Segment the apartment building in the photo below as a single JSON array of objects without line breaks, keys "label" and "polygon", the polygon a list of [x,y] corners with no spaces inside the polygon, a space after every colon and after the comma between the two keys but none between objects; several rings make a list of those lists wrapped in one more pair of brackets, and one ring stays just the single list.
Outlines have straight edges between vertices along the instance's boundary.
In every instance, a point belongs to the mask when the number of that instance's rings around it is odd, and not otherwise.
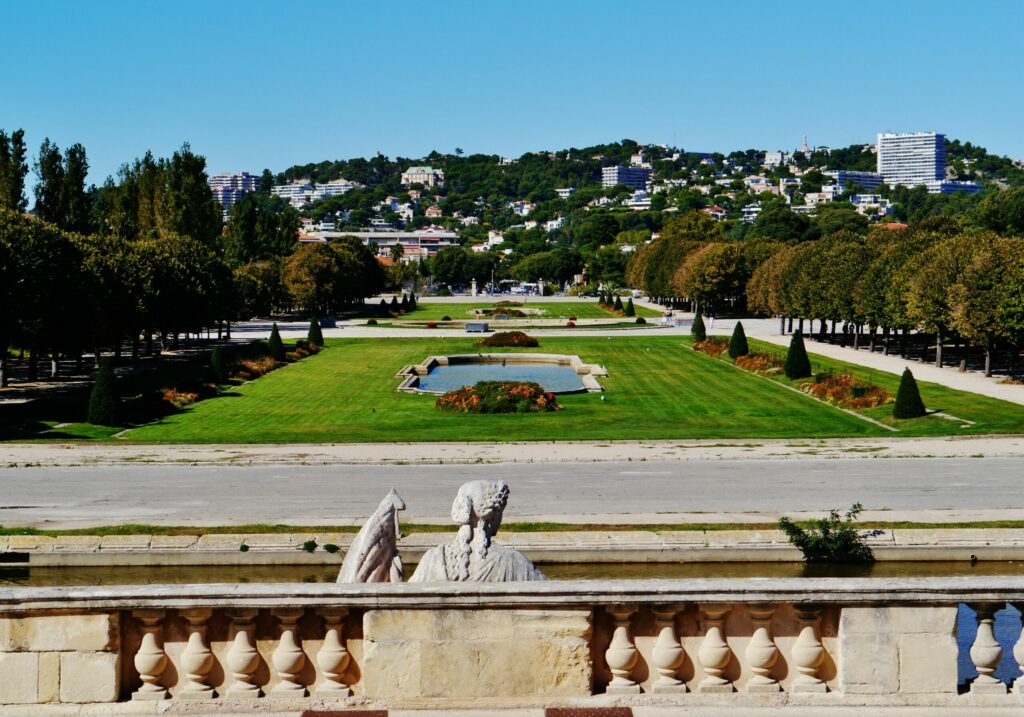
[{"label": "apartment building", "polygon": [[640,167],[611,166],[602,168],[602,188],[610,188],[620,184],[638,190],[645,190],[651,176],[651,169]]}]

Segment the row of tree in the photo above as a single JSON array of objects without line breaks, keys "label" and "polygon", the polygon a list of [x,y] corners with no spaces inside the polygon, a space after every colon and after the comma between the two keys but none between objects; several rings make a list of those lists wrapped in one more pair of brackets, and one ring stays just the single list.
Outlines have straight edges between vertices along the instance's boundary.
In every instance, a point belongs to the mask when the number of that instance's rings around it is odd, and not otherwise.
[{"label": "row of tree", "polygon": [[880,332],[887,350],[891,339],[897,337],[904,353],[911,333],[925,333],[935,340],[935,362],[941,366],[943,346],[960,341],[985,351],[986,372],[990,374],[993,354],[1000,349],[1009,350],[1011,371],[1024,339],[1024,240],[974,228],[965,230],[958,221],[946,218],[931,219],[906,228],[875,228],[863,235],[846,229],[809,241],[788,243],[764,239],[736,242],[725,241],[705,218],[693,214],[677,219],[660,238],[636,251],[627,269],[628,280],[668,304],[684,303],[712,314],[725,310],[749,311],[799,323],[818,321],[819,335],[835,338],[837,327],[852,332],[854,345],[859,346],[863,330],[872,349]]}]

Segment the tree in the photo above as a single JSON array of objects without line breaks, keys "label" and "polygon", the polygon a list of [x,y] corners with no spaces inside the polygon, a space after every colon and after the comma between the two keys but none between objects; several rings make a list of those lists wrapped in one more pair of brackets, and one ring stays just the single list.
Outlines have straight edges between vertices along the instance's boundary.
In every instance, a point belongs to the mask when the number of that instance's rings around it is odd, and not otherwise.
[{"label": "tree", "polygon": [[787,378],[794,380],[802,378],[810,377],[812,373],[810,362],[806,351],[802,334],[799,330],[793,332],[789,349],[786,358],[784,366],[784,372]]},{"label": "tree", "polygon": [[65,178],[64,162],[59,147],[46,138],[40,147],[39,154],[34,166],[37,182],[34,191],[36,200],[34,210],[36,216],[45,221],[60,226],[63,218],[62,194]]},{"label": "tree", "polygon": [[893,410],[893,416],[898,419],[918,418],[927,414],[916,381],[909,368],[905,368],[898,388]]},{"label": "tree", "polygon": [[325,316],[333,313],[339,288],[337,284],[341,269],[339,255],[325,244],[304,244],[284,261],[282,273],[283,284],[291,297],[293,304],[299,306],[309,314],[315,316]]},{"label": "tree", "polygon": [[298,213],[288,204],[281,205],[276,198],[254,193],[248,193],[232,206],[224,232],[225,253],[229,264],[234,268],[253,261],[267,260],[286,256],[294,249],[299,223]]},{"label": "tree", "polygon": [[61,191],[61,217],[57,224],[66,231],[84,234],[91,230],[91,212],[92,198],[85,185],[89,168],[85,147],[76,143],[66,150],[64,156],[64,179]]},{"label": "tree", "polygon": [[700,303],[703,308],[714,307],[728,301],[737,299],[742,295],[746,277],[741,245],[734,243],[712,242],[689,254],[686,259],[679,267],[673,279],[675,295],[687,297]]},{"label": "tree", "polygon": [[221,234],[223,224],[221,207],[213,197],[208,181],[205,157],[193,153],[187,142],[170,159],[162,162],[162,186],[159,193],[158,224],[161,234],[174,233],[190,237],[208,246],[213,246]]},{"label": "tree", "polygon": [[706,329],[701,312],[697,311],[695,315],[691,328],[691,334],[695,342],[704,342],[707,338]]},{"label": "tree", "polygon": [[307,335],[307,339],[309,343],[318,346],[324,346],[324,338],[318,319],[315,317],[311,320]]},{"label": "tree", "polygon": [[269,352],[272,358],[277,361],[283,361],[285,357],[285,352],[283,343],[279,331],[277,323],[273,322],[272,329],[268,342]]},{"label": "tree", "polygon": [[24,193],[25,188],[24,183],[28,170],[26,146],[24,140],[24,133],[23,129],[13,130],[9,136],[4,131],[0,129],[0,208],[18,212],[24,211],[27,205],[27,200]]},{"label": "tree", "polygon": [[87,415],[87,422],[95,425],[114,426],[118,424],[118,419],[120,399],[118,395],[112,361],[108,358],[101,362],[89,399]]},{"label": "tree", "polygon": [[743,326],[741,322],[737,322],[734,328],[730,341],[728,351],[730,357],[735,359],[741,356],[745,356],[749,354],[749,347]]},{"label": "tree", "polygon": [[785,243],[794,243],[806,241],[817,238],[817,230],[806,216],[795,214],[785,203],[778,203],[766,207],[759,213],[748,234],[748,238],[755,239],[765,239]]},{"label": "tree", "polygon": [[625,307],[624,314],[627,317],[634,317],[636,314],[634,305],[632,297],[630,297]]},{"label": "tree", "polygon": [[215,347],[211,353],[210,358],[210,365],[212,378],[217,383],[221,384],[226,382],[227,378],[227,368],[224,353],[220,347]]}]

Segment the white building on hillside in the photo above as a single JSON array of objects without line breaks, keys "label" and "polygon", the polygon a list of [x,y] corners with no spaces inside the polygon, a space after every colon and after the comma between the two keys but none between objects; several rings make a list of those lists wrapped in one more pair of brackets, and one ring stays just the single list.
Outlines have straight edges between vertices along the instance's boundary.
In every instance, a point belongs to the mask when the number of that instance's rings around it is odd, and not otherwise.
[{"label": "white building on hillside", "polygon": [[401,181],[402,185],[406,186],[414,184],[421,184],[427,187],[431,187],[443,185],[444,181],[444,172],[428,166],[415,166],[407,169],[401,176]]},{"label": "white building on hillside", "polygon": [[208,178],[208,184],[215,198],[223,207],[225,218],[233,204],[239,201],[245,193],[258,191],[260,178],[247,172],[225,173],[214,174]]}]

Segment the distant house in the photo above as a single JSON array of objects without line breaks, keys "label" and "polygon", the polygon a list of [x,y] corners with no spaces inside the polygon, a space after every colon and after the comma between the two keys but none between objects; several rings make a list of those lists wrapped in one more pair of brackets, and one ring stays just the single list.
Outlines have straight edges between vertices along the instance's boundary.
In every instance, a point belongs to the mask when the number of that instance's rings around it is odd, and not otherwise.
[{"label": "distant house", "polygon": [[742,210],[742,220],[744,223],[751,224],[756,220],[762,209],[760,202],[758,202],[745,206]]},{"label": "distant house", "polygon": [[711,217],[716,221],[720,221],[726,218],[727,210],[716,205],[715,206],[704,208],[701,211]]},{"label": "distant house", "polygon": [[573,187],[568,187],[566,188],[556,188],[555,191],[559,198],[563,200],[567,199],[575,193],[576,189]]},{"label": "distant house", "polygon": [[428,166],[418,166],[408,168],[401,176],[401,183],[406,186],[414,184],[421,184],[427,187],[434,187],[444,184],[444,172]]},{"label": "distant house", "polygon": [[428,218],[441,218],[443,215],[441,208],[435,205],[427,208],[424,215]]}]

